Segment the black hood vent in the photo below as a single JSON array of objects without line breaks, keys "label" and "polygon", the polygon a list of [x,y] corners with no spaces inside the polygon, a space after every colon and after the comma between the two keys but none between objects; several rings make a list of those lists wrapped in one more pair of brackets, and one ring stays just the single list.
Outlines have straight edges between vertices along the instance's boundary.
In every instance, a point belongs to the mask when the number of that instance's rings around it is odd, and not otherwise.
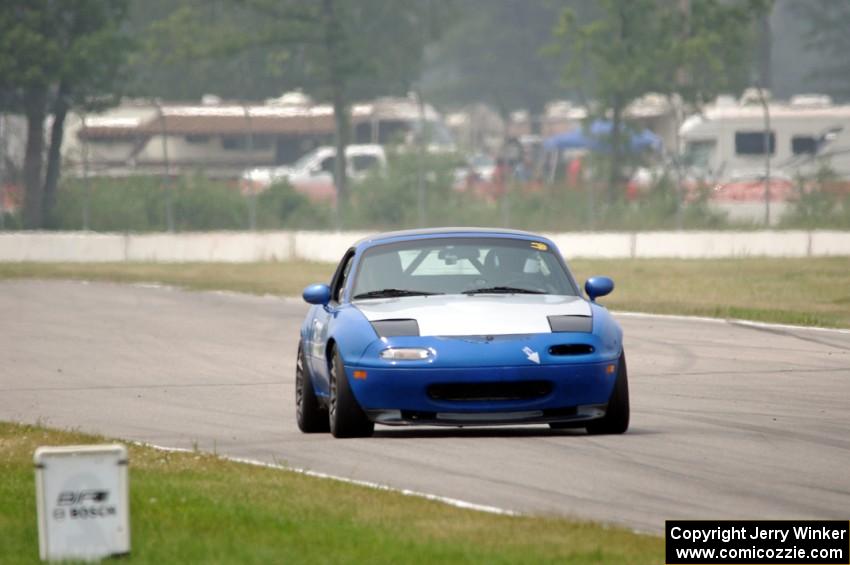
[{"label": "black hood vent", "polygon": [[595,350],[593,346],[589,344],[557,344],[559,345],[554,345],[549,348],[549,354],[553,356],[568,356],[585,355],[593,353]]}]

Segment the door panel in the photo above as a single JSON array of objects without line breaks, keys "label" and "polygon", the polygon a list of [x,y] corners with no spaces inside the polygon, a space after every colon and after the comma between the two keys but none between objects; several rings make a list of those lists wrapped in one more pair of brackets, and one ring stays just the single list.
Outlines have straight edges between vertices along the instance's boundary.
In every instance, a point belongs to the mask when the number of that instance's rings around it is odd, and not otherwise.
[{"label": "door panel", "polygon": [[329,327],[333,320],[342,298],[342,292],[354,258],[354,248],[348,250],[338,265],[331,283],[331,301],[326,308],[316,308],[316,312],[311,326],[308,350],[308,362],[317,394],[325,397],[329,390],[329,369],[327,361],[326,349],[329,332]]}]

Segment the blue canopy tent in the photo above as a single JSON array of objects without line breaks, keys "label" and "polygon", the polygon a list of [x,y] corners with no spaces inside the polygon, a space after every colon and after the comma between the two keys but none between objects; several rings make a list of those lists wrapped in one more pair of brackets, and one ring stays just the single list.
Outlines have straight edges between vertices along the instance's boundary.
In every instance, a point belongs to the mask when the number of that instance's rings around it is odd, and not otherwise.
[{"label": "blue canopy tent", "polygon": [[[609,153],[610,149],[609,139],[613,128],[612,122],[605,120],[596,120],[591,123],[588,133],[581,128],[552,136],[544,141],[543,146],[547,150],[584,149],[596,152]],[[663,145],[660,137],[648,129],[637,132],[623,132],[628,138],[628,142],[624,147],[630,152],[636,153],[644,151],[660,151]]]}]

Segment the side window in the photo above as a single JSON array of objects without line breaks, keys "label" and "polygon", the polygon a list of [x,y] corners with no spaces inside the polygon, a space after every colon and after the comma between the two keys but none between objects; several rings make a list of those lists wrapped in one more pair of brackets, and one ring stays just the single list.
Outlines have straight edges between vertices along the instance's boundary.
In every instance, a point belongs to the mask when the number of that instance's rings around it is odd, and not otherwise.
[{"label": "side window", "polygon": [[342,292],[352,267],[354,255],[354,250],[350,249],[343,258],[338,267],[331,283],[331,300],[334,302],[339,302],[342,297]]},{"label": "side window", "polygon": [[378,158],[373,155],[354,155],[351,159],[351,167],[354,172],[359,173],[367,171],[378,166]]},{"label": "side window", "polygon": [[776,144],[775,134],[773,131],[769,132],[767,141],[768,148],[765,147],[765,136],[763,131],[747,131],[745,132],[739,131],[735,133],[735,151],[737,155],[763,155],[767,152],[774,155]]},{"label": "side window", "polygon": [[791,138],[792,154],[796,155],[805,154],[809,154],[814,155],[817,151],[817,141],[814,136],[796,135]]},{"label": "side window", "polygon": [[335,157],[331,156],[332,157],[328,157],[321,161],[320,168],[321,171],[333,175],[335,167]]}]

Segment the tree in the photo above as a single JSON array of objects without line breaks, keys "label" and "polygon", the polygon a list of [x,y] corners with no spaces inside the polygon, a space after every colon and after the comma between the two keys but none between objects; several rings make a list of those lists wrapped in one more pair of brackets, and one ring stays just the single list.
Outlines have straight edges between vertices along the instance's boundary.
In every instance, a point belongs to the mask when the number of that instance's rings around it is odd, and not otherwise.
[{"label": "tree", "polygon": [[825,92],[844,98],[850,98],[850,59],[847,55],[850,50],[850,3],[837,1],[823,1],[819,2],[795,2],[791,8],[805,23],[804,39],[806,48],[812,52],[817,53],[819,64],[809,75]]},{"label": "tree", "polygon": [[591,111],[595,116],[611,114],[612,126],[610,141],[608,192],[610,202],[619,198],[624,140],[623,112],[632,101],[649,92],[680,95],[684,101],[697,108],[720,93],[743,88],[751,78],[753,22],[771,8],[770,0],[708,0],[671,2],[662,0],[601,0],[601,14],[585,25],[578,24],[575,14],[569,9],[564,10],[554,33],[562,48],[566,45],[570,57],[564,71],[564,81],[569,84],[580,84],[593,101]]},{"label": "tree", "polygon": [[[563,96],[563,89],[558,80],[558,62],[552,58],[541,57],[539,52],[549,41],[553,23],[559,12],[552,2],[545,0],[465,0],[450,8],[455,23],[433,47],[423,79],[425,91],[430,98],[444,104],[466,104],[484,102],[492,106],[505,118],[513,110],[524,108],[535,114],[539,114],[547,101]],[[583,9],[581,2],[571,2],[577,11]]]},{"label": "tree", "polygon": [[[24,225],[31,229],[41,228],[52,213],[60,170],[60,154],[66,114],[71,107],[100,108],[116,99],[122,65],[131,45],[120,26],[127,9],[127,0],[66,0],[59,2],[44,0],[8,0],[0,6],[0,28],[5,31],[0,37],[0,104],[7,111],[23,112],[27,120],[27,138],[24,169],[25,198]],[[44,161],[44,127],[48,114],[53,117],[45,172]]]},{"label": "tree", "polygon": [[[656,71],[659,81],[657,92],[680,95],[684,102],[698,109],[706,102],[714,99],[718,94],[739,91],[751,84],[753,65],[756,61],[754,24],[768,14],[772,7],[772,0],[750,0],[731,2],[720,0],[681,0],[671,9],[669,5],[660,15],[663,25],[661,57],[657,60]],[[768,77],[761,77],[763,82]]]},{"label": "tree", "polygon": [[[383,94],[406,93],[420,73],[424,48],[439,27],[434,24],[435,14],[441,14],[442,1],[323,0],[319,1],[287,0],[230,0],[223,2],[202,2],[183,0],[180,6],[166,17],[150,26],[147,55],[151,61],[175,68],[196,64],[205,60],[230,61],[247,55],[266,54],[263,68],[272,70],[272,76],[279,77],[277,92],[298,86],[322,100],[329,100],[334,106],[336,158],[335,182],[340,202],[347,198],[345,149],[350,133],[350,105],[352,100]],[[250,86],[241,85],[243,92],[250,93]]]},{"label": "tree", "polygon": [[396,0],[390,3],[380,0],[323,0],[321,17],[323,49],[319,54],[321,65],[316,68],[319,75],[324,78],[325,92],[333,102],[335,121],[335,143],[337,151],[335,176],[338,196],[343,203],[347,198],[345,147],[348,143],[350,128],[350,104],[352,100],[382,95],[407,93],[421,74],[425,47],[434,39],[445,26],[445,3],[440,0]]},{"label": "tree", "polygon": [[600,17],[584,25],[578,24],[575,13],[569,9],[563,10],[554,35],[566,44],[569,59],[564,71],[565,83],[588,85],[594,104],[590,111],[596,115],[603,115],[610,110],[612,123],[610,146],[608,197],[611,203],[619,198],[618,189],[621,183],[623,147],[623,112],[629,103],[657,86],[656,62],[663,54],[664,41],[663,34],[664,26],[660,18],[659,5],[656,0],[600,0],[599,5],[602,12]]},{"label": "tree", "polygon": [[[659,61],[659,71],[663,79],[658,91],[667,95],[676,117],[674,159],[677,186],[681,189],[683,174],[683,165],[680,153],[680,103],[699,111],[703,104],[722,93],[739,91],[751,83],[752,67],[756,59],[760,59],[759,84],[769,85],[769,36],[763,36],[760,56],[751,55],[755,41],[754,24],[758,19],[764,24],[772,7],[772,0],[752,0],[733,2],[680,0],[676,8],[667,12],[664,19],[668,32],[664,35],[669,46],[663,50],[665,58]],[[677,225],[681,227],[683,206],[681,190],[677,194]]]}]

